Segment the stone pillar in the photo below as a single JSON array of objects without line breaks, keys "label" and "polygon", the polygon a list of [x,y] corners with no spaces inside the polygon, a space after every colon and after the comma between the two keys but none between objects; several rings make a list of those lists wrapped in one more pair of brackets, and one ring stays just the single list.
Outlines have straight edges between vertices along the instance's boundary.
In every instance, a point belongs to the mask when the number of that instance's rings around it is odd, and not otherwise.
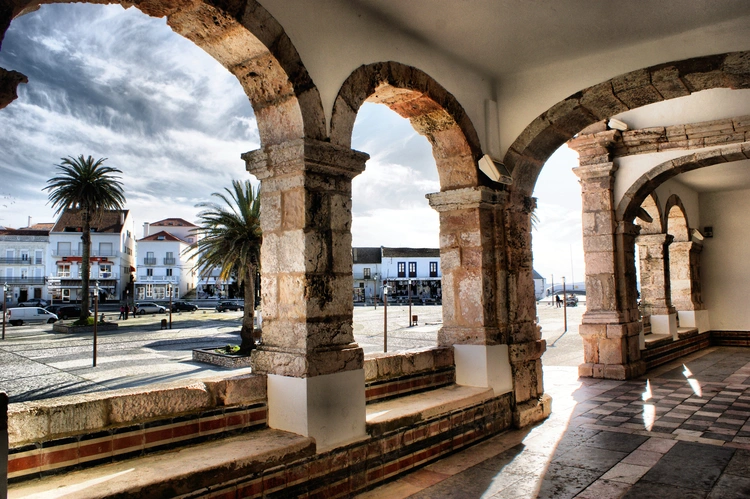
[{"label": "stone pillar", "polygon": [[0,498],[7,498],[8,474],[9,443],[8,422],[8,397],[6,393],[0,391]]},{"label": "stone pillar", "polygon": [[516,405],[513,417],[515,426],[522,427],[547,417],[551,411],[551,398],[544,393],[541,355],[546,351],[546,341],[541,338],[541,330],[536,321],[536,298],[533,277],[532,242],[531,237],[531,215],[536,206],[536,199],[515,192],[505,212],[504,231],[506,235],[504,248],[507,268],[506,298],[497,308],[507,310],[509,350],[514,382],[514,397]]},{"label": "stone pillar", "polygon": [[650,316],[651,332],[657,334],[668,334],[677,340],[677,316],[676,311],[671,302],[670,281],[669,246],[672,242],[673,236],[666,234],[645,234],[637,236],[636,240],[639,250],[639,257],[641,288],[641,308],[644,316]]},{"label": "stone pillar", "polygon": [[568,142],[569,146],[579,152],[579,166],[573,170],[581,180],[583,208],[582,224],[584,255],[586,270],[587,310],[583,316],[579,331],[584,343],[584,363],[579,368],[579,376],[616,379],[627,379],[638,376],[645,371],[645,365],[640,357],[639,339],[640,325],[637,312],[633,239],[638,229],[631,223],[617,223],[614,207],[614,184],[617,167],[610,159],[610,149],[619,137],[619,132],[604,129],[591,134],[584,134]]},{"label": "stone pillar", "polygon": [[261,179],[261,223],[264,237],[261,255],[262,303],[264,320],[263,343],[252,355],[253,369],[268,374],[269,426],[315,438],[320,451],[365,436],[365,405],[363,351],[354,341],[352,323],[351,180],[364,170],[367,155],[350,149],[311,139],[300,139],[243,154],[248,171]]},{"label": "stone pillar", "polygon": [[443,297],[443,326],[438,334],[438,345],[454,347],[457,383],[462,385],[492,387],[497,395],[513,390],[513,378],[510,367],[505,314],[498,307],[498,295],[504,296],[505,271],[500,250],[504,244],[502,234],[503,210],[507,197],[506,193],[485,187],[459,189],[426,195],[431,205],[440,214],[440,241]]},{"label": "stone pillar", "polygon": [[693,327],[698,328],[699,332],[709,331],[708,312],[704,308],[702,301],[700,287],[700,254],[702,250],[702,243],[694,241],[680,241],[671,243],[669,247],[669,258],[671,301],[676,310],[680,327]]}]

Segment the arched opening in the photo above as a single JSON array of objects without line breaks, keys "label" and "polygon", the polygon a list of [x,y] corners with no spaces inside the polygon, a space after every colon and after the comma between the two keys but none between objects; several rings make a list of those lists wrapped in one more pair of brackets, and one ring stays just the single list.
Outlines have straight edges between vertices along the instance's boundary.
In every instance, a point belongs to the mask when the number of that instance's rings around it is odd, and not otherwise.
[{"label": "arched opening", "polygon": [[702,241],[692,241],[691,231],[683,203],[677,195],[672,195],[667,201],[666,207],[667,221],[667,233],[673,238],[669,248],[669,261],[671,301],[678,314],[678,326],[683,327],[695,327],[695,310],[702,310],[702,304],[700,290],[700,252],[702,248]]},{"label": "arched opening", "polygon": [[[110,267],[97,264],[103,276],[116,275],[116,284],[102,296],[117,302],[126,291],[130,302],[140,299],[168,304],[166,276],[172,279],[175,300],[200,285],[200,280],[188,270],[192,263],[184,262],[186,276],[162,260],[178,260],[182,249],[171,248],[172,255],[139,255],[140,265],[136,265],[135,241],[142,238],[141,223],[178,218],[193,220],[196,202],[210,200],[210,194],[230,185],[231,179],[247,176],[240,158],[241,152],[278,141],[304,137],[304,122],[294,89],[281,66],[247,28],[232,20],[230,15],[216,16],[218,26],[209,33],[196,28],[199,19],[217,14],[210,8],[188,12],[165,12],[144,8],[150,15],[167,14],[174,31],[163,20],[145,16],[137,9],[122,10],[119,6],[77,5],[43,5],[39,10],[15,19],[3,38],[7,61],[25,52],[14,49],[14,27],[30,23],[38,25],[56,18],[59,22],[48,29],[34,50],[44,61],[23,61],[31,82],[22,88],[22,98],[1,112],[3,121],[19,125],[5,127],[6,161],[10,166],[9,182],[22,178],[17,195],[31,191],[40,192],[59,158],[83,153],[110,158],[108,163],[123,169],[126,193],[133,204],[149,210],[135,217],[132,210],[122,231],[122,248],[115,240],[110,251],[123,261]],[[61,133],[47,147],[44,155],[39,148],[20,149],[25,140],[32,141],[55,126]],[[86,33],[94,25],[106,34],[107,46],[91,47]],[[75,278],[76,264],[67,267],[49,262],[41,279],[51,272]],[[68,96],[47,85],[49,74],[76,89]],[[64,50],[75,48],[69,68],[51,69]],[[248,95],[254,99],[259,115],[264,115],[266,132],[258,129]],[[135,64],[140,57],[152,61],[151,73],[139,71]],[[196,70],[222,74],[218,82],[190,72]],[[38,111],[45,98],[56,112],[41,116]],[[263,33],[270,41],[283,42],[286,35]],[[97,80],[97,86],[75,85],[84,79]],[[249,66],[257,63],[264,69],[253,76]],[[148,48],[127,43],[123,40],[148,42]],[[160,230],[169,232],[172,228],[152,226],[151,235]],[[310,96],[315,90],[310,85],[299,93]],[[283,49],[286,58],[296,55],[289,46]],[[50,214],[33,218],[35,222],[49,221]],[[72,28],[80,38],[60,34]],[[265,26],[275,31],[273,19],[265,19]],[[225,73],[217,63],[218,58],[232,73]],[[35,195],[33,202],[43,206],[45,201]],[[54,247],[51,254],[69,258]],[[137,284],[128,289],[131,272]],[[41,163],[50,173],[35,171]],[[158,263],[144,267],[144,258]],[[192,39],[210,54],[198,50]],[[227,336],[223,344],[237,341]],[[117,51],[128,61],[114,57]],[[65,299],[60,293],[54,304]],[[188,48],[199,52],[188,56]],[[297,79],[305,69],[298,67]],[[150,372],[143,376],[155,381]],[[185,37],[174,36],[175,29]],[[22,158],[33,150],[33,157]],[[171,211],[179,204],[179,213]],[[95,123],[86,119],[99,118]]]}]

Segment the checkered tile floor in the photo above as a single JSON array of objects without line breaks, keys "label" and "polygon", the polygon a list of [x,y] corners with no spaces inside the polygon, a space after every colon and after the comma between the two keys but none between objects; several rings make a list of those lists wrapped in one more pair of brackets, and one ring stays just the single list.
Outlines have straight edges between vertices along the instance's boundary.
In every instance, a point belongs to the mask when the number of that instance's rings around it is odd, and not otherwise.
[{"label": "checkered tile floor", "polygon": [[490,498],[495,499],[551,498],[606,499],[624,498],[693,499],[750,498],[750,348],[712,347],[653,370],[641,379],[626,381],[577,379],[576,368],[545,366],[545,388],[553,399],[553,412],[549,419],[535,427],[507,432],[404,476],[398,480],[363,494],[360,499]]}]

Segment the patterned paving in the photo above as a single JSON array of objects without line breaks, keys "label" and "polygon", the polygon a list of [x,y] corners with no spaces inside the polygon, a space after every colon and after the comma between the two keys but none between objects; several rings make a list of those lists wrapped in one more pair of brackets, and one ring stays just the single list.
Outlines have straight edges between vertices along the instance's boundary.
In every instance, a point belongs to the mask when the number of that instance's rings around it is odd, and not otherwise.
[{"label": "patterned paving", "polygon": [[553,414],[548,420],[533,428],[508,432],[404,476],[396,481],[361,495],[361,499],[491,498],[495,499],[548,498],[612,499],[616,498],[701,499],[750,498],[750,348],[713,347],[683,358],[654,370],[642,379],[623,382],[603,380],[577,379],[575,368],[545,367],[546,391],[553,396]]}]

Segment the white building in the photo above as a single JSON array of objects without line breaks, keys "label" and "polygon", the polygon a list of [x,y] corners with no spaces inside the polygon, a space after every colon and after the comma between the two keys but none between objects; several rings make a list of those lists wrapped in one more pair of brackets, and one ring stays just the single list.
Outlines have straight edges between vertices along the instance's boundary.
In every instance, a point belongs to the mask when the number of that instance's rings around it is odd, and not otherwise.
[{"label": "white building", "polygon": [[380,289],[381,277],[381,247],[360,247],[358,248],[352,248],[352,257],[353,263],[352,268],[354,288],[353,289],[353,295],[354,303],[372,303],[376,290]]},{"label": "white building", "polygon": [[[381,280],[387,283],[389,296],[389,301],[407,302],[410,294],[412,302],[433,303],[441,303],[442,297],[442,291],[440,263],[440,250],[436,248],[383,248],[381,250]],[[382,299],[382,285],[379,291],[379,295]],[[411,292],[408,290],[411,283]]]},{"label": "white building", "polygon": [[[101,217],[93,219],[91,227],[90,278],[92,287],[97,283],[100,288],[100,299],[115,300],[128,299],[131,289],[132,274],[135,270],[135,240],[133,232],[133,224],[128,210],[106,211]],[[80,270],[82,258],[82,244],[81,240],[82,224],[79,210],[65,210],[55,224],[49,235],[49,272],[51,279],[50,287],[53,299],[65,302],[80,300],[81,279]]]},{"label": "white building", "polygon": [[45,279],[50,229],[53,224],[37,224],[31,228],[7,229],[0,231],[0,294],[4,294],[2,285],[8,284],[9,303],[12,304],[34,298],[49,299],[45,283]]},{"label": "white building", "polygon": [[165,300],[169,298],[169,291],[171,286],[172,298],[179,298],[196,287],[196,274],[192,269],[193,264],[184,253],[195,240],[196,236],[193,231],[198,226],[179,218],[170,218],[150,224],[145,222],[143,238],[138,241],[138,271],[135,286],[136,300]]}]

